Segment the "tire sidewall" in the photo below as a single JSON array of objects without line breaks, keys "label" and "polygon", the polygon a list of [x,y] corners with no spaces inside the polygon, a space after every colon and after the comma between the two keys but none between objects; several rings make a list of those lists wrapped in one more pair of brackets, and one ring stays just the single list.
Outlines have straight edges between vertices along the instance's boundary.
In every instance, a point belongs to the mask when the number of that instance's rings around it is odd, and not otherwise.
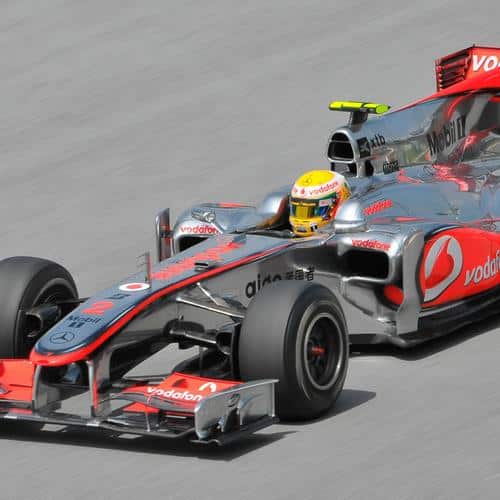
[{"label": "tire sidewall", "polygon": [[0,261],[0,358],[12,358],[27,357],[32,346],[26,343],[24,312],[39,303],[46,302],[49,296],[43,296],[52,289],[61,291],[59,298],[78,298],[76,286],[72,277],[66,269],[58,264],[49,260],[33,257],[13,257]]},{"label": "tire sidewall", "polygon": [[66,291],[65,295],[75,298],[78,297],[76,291],[67,280],[61,276],[50,278],[52,269],[48,268],[43,270],[37,275],[26,289],[24,294],[20,302],[14,329],[14,342],[15,356],[20,357],[26,355],[26,349],[24,332],[25,324],[25,317],[24,312],[32,307],[36,304],[46,303],[48,297],[40,302],[43,296],[55,290]]},{"label": "tire sidewall", "polygon": [[[316,416],[328,410],[337,397],[343,386],[347,372],[348,354],[348,342],[344,334],[346,330],[344,317],[338,305],[329,291],[317,288],[313,293],[300,295],[291,312],[287,326],[284,345],[284,366],[286,371],[284,379],[279,381],[286,387],[286,393],[295,394],[294,401],[281,397],[280,406],[284,403],[288,406],[296,408],[296,413],[304,418]],[[338,339],[339,348],[337,365],[329,387],[325,389],[317,389],[311,382],[306,372],[305,345],[306,335],[308,328],[322,313],[326,313],[334,319],[338,330],[335,334]]]}]

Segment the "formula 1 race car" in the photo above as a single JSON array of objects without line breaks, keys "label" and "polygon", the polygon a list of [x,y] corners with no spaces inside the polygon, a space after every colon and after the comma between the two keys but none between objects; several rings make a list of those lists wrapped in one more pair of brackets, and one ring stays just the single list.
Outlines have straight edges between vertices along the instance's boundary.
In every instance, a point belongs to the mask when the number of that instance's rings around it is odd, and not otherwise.
[{"label": "formula 1 race car", "polygon": [[[382,104],[334,101],[330,109],[350,112],[349,124],[332,133],[327,152],[333,170],[348,176],[353,196],[341,206],[333,223],[307,238],[294,237],[288,226],[290,186],[273,192],[257,207],[238,204],[206,203],[186,210],[171,227],[167,208],[155,219],[159,262],[153,266],[148,254],[144,256],[144,270],[87,299],[79,299],[71,274],[54,262],[32,257],[13,257],[0,262],[0,380],[0,418],[91,427],[115,431],[222,444],[275,422],[277,418],[309,420],[330,409],[342,389],[348,367],[349,345],[385,342],[407,347],[444,334],[498,310],[500,275],[500,71],[489,62],[500,56],[500,49],[473,47],[437,61],[438,92],[392,113]],[[157,377],[130,376],[130,370],[171,343],[182,349],[198,347],[198,353]],[[84,413],[77,406],[83,397],[87,403]]]}]

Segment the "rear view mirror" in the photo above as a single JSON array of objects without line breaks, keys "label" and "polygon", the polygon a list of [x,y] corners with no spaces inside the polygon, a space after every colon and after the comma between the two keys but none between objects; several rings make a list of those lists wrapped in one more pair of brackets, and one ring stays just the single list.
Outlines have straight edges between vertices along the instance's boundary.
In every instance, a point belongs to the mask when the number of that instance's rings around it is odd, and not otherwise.
[{"label": "rear view mirror", "polygon": [[157,252],[158,262],[169,258],[172,254],[172,233],[170,225],[170,215],[169,208],[165,208],[157,214],[155,223]]}]

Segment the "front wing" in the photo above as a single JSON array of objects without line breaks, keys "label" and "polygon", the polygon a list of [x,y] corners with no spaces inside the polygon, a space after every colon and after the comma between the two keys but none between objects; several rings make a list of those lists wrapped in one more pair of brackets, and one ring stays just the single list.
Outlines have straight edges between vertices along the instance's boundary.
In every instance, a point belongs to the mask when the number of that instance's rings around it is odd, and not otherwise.
[{"label": "front wing", "polygon": [[4,419],[103,429],[123,433],[165,438],[185,438],[194,442],[224,444],[273,424],[278,420],[275,413],[274,386],[277,380],[261,380],[248,383],[206,378],[174,372],[160,380],[140,379],[123,379],[106,393],[106,397],[96,398],[91,384],[86,392],[83,387],[58,387],[62,394],[72,392],[90,396],[86,414],[77,414],[64,409],[61,401],[56,401],[46,391],[43,381],[38,380],[36,367],[27,360],[0,360],[0,418]]}]

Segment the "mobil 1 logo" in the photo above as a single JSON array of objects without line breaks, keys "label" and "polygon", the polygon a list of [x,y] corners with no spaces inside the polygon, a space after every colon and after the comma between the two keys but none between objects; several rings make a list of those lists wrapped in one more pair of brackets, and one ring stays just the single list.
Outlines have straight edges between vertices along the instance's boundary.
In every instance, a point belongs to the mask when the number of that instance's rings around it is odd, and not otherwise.
[{"label": "mobil 1 logo", "polygon": [[430,153],[433,155],[443,152],[447,148],[451,146],[461,139],[465,137],[466,121],[466,115],[462,115],[444,125],[439,132],[434,131],[426,135]]}]

